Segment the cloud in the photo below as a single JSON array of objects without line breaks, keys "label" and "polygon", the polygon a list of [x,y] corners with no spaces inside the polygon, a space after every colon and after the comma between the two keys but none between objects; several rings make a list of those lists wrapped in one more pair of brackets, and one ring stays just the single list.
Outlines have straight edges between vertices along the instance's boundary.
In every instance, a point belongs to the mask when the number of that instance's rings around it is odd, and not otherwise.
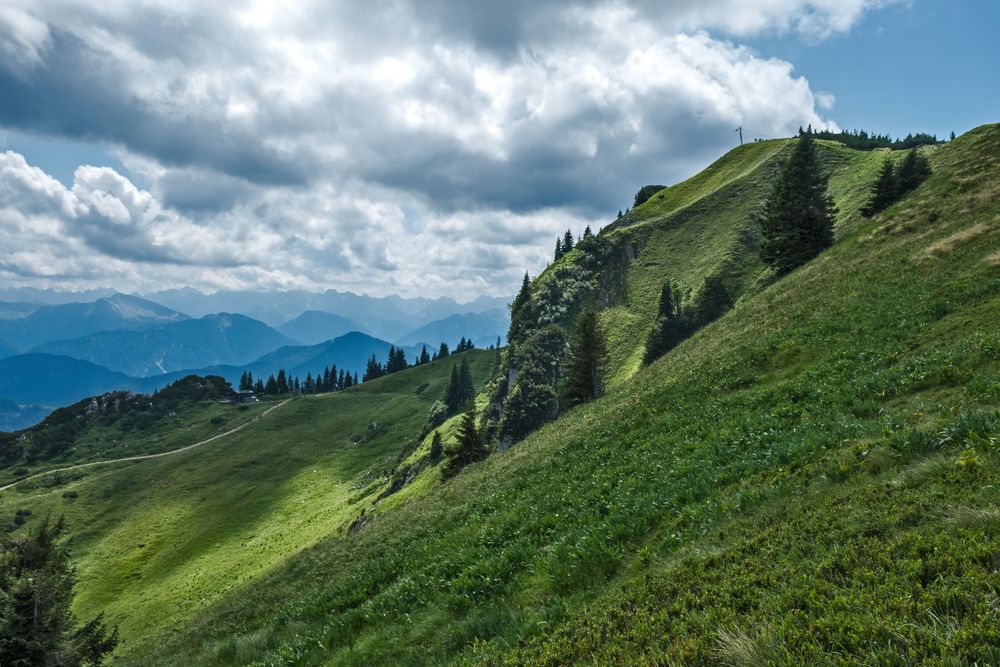
[{"label": "cloud", "polygon": [[190,0],[139,3],[7,0],[0,16],[0,78],[0,127],[111,144],[145,190],[113,170],[81,166],[69,191],[24,162],[1,172],[7,219],[56,222],[94,258],[63,262],[65,280],[101,280],[101,266],[113,269],[106,279],[359,288],[370,291],[510,292],[524,269],[537,270],[547,257],[552,234],[609,219],[646,182],[675,182],[708,163],[732,144],[732,129],[740,124],[766,136],[787,136],[800,125],[831,126],[832,94],[814,92],[789,62],[764,57],[732,40],[771,31],[819,39],[848,29],[883,0],[701,0],[594,2],[513,1],[502,6],[456,0],[280,3],[270,0],[218,5]]}]

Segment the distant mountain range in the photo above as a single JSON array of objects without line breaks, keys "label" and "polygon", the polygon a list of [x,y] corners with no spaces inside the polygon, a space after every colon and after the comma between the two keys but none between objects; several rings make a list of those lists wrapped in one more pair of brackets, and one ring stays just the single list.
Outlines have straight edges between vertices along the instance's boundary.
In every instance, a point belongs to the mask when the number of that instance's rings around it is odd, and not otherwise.
[{"label": "distant mountain range", "polygon": [[310,310],[278,327],[278,331],[290,338],[308,345],[318,344],[332,339],[352,331],[360,331],[365,332],[363,327],[351,320],[335,314],[320,311]]},{"label": "distant mountain range", "polygon": [[[235,385],[245,370],[250,370],[255,377],[265,378],[281,369],[304,380],[308,373],[316,374],[331,365],[362,376],[367,361],[373,354],[384,363],[391,343],[359,332],[352,332],[313,346],[284,346],[245,364],[221,364],[179,370],[147,377],[137,377],[111,370],[101,365],[63,355],[40,353],[21,354],[0,360],[0,398],[25,413],[22,418],[6,417],[6,428],[24,428],[35,423],[55,408],[71,404],[85,397],[120,389],[138,392],[153,392],[186,375],[221,375]],[[411,363],[419,353],[419,348],[403,347]]]},{"label": "distant mountain range", "polygon": [[21,318],[0,320],[0,338],[18,350],[24,351],[51,341],[77,338],[104,331],[135,330],[159,326],[188,319],[188,316],[158,304],[135,296],[116,294],[90,303],[75,303],[41,306]]},{"label": "distant mountain range", "polygon": [[462,336],[472,340],[477,347],[487,347],[496,342],[497,338],[505,339],[509,324],[509,314],[506,308],[497,308],[485,312],[456,314],[426,324],[397,339],[397,344],[412,345],[426,344],[436,346],[441,342],[447,342],[453,349]]},{"label": "distant mountain range", "polygon": [[394,340],[429,322],[460,313],[479,312],[507,307],[511,297],[480,297],[469,303],[461,304],[448,297],[407,299],[398,296],[374,297],[330,290],[321,293],[296,290],[279,293],[253,290],[223,291],[207,294],[192,288],[157,291],[144,296],[148,299],[196,317],[215,312],[238,312],[262,321],[273,327],[277,327],[298,317],[306,311],[319,311],[338,315],[350,320],[372,335],[387,340]]},{"label": "distant mountain range", "polygon": [[280,347],[298,343],[263,323],[242,315],[223,313],[196,319],[187,319],[165,326],[137,331],[107,331],[69,340],[54,341],[34,348],[32,352],[62,355],[92,362],[111,370],[138,377],[152,376],[179,370],[222,364],[240,364],[248,362]]}]

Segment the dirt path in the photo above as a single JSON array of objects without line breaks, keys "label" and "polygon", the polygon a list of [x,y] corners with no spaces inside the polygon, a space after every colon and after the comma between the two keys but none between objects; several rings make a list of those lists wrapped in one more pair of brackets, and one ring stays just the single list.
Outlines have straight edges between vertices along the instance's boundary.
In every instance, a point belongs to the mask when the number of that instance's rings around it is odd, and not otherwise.
[{"label": "dirt path", "polygon": [[0,487],[0,492],[7,490],[21,483],[50,474],[101,465],[160,458],[188,451],[243,430],[262,419],[266,415],[288,403],[291,399],[287,399],[269,408],[258,415],[234,428],[202,441],[176,449],[158,453],[126,457],[85,463],[48,470],[20,479]]}]

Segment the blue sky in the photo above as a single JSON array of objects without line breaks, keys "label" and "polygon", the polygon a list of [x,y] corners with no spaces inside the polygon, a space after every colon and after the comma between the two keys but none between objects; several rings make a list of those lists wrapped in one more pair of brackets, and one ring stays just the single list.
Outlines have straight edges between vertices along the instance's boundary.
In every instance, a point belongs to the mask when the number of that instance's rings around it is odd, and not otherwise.
[{"label": "blue sky", "polygon": [[829,115],[843,128],[873,130],[899,136],[922,130],[946,138],[952,130],[959,134],[982,124],[1000,122],[1000,3],[993,0],[913,0],[907,4],[895,4],[867,14],[849,33],[817,41],[801,39],[793,35],[752,39],[747,42],[765,55],[782,58],[794,64],[797,73],[808,78],[813,89],[832,93],[837,100]]},{"label": "blue sky", "polygon": [[676,183],[701,169],[734,145],[737,124],[764,137],[790,136],[798,126],[831,124],[899,135],[922,131],[944,136],[999,119],[1000,89],[994,80],[1000,59],[1000,2],[930,0],[525,0],[481,4],[455,0],[298,3],[276,0],[223,3],[94,3],[81,0],[6,0],[0,16],[0,242],[0,286],[145,290],[169,287],[349,290],[374,294],[447,295],[461,299],[513,293],[526,270],[534,274],[548,262],[554,238],[566,229],[601,228],[646,183]]}]

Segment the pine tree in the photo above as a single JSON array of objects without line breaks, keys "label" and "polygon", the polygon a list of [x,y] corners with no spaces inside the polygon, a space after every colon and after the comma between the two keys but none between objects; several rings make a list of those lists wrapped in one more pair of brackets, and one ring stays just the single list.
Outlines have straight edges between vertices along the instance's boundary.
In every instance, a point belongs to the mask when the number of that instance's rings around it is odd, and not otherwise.
[{"label": "pine tree", "polygon": [[898,170],[898,183],[900,195],[907,193],[915,189],[925,180],[931,175],[931,169],[928,159],[924,156],[916,149],[911,149],[904,159]]},{"label": "pine tree", "polygon": [[358,384],[359,384],[358,377],[358,375],[355,371],[351,385],[354,386]]},{"label": "pine tree", "polygon": [[564,255],[562,243],[562,239],[560,236],[556,241],[555,249],[554,254],[554,261],[557,261]]},{"label": "pine tree", "polygon": [[46,518],[32,534],[5,538],[0,547],[0,665],[63,665],[100,664],[118,643],[118,628],[106,628],[102,613],[77,629],[71,609],[76,581],[68,549],[59,539],[65,530],[62,518],[52,527]]},{"label": "pine tree", "polygon": [[311,373],[307,373],[303,389],[304,393],[309,394],[314,393],[315,388],[313,378]]},{"label": "pine tree", "polygon": [[530,288],[530,281],[527,271],[523,279],[521,288],[515,297],[510,306],[511,315],[508,333],[508,340],[509,344],[514,345],[521,342],[527,337],[529,328],[529,318],[528,307],[531,299]]},{"label": "pine tree", "polygon": [[436,462],[440,460],[443,454],[443,445],[441,436],[439,431],[435,430],[431,440],[430,451],[430,458],[432,462]]},{"label": "pine tree", "polygon": [[425,364],[430,363],[431,359],[426,347],[427,346],[423,346],[420,355],[418,359],[417,364],[421,365]]},{"label": "pine tree", "polygon": [[464,403],[460,401],[460,382],[458,365],[453,363],[449,380],[446,386],[443,401],[447,407],[449,416],[457,413]]},{"label": "pine tree", "polygon": [[760,257],[781,276],[812,259],[833,242],[833,220],[836,209],[830,197],[826,194],[827,180],[820,170],[811,128],[799,140],[788,162],[783,169],[765,206],[762,224],[763,238]]},{"label": "pine tree", "polygon": [[338,377],[337,386],[337,391],[345,389],[345,372],[342,368]]},{"label": "pine tree", "polygon": [[593,237],[593,234],[590,226],[588,224],[585,228],[582,239],[589,239]]},{"label": "pine tree", "polygon": [[282,394],[287,393],[289,389],[286,376],[286,373],[284,369],[279,369],[278,375],[276,381],[277,393]]},{"label": "pine tree", "polygon": [[373,354],[367,363],[365,371],[362,379],[366,382],[379,378],[383,375],[383,367],[377,360],[376,356]]},{"label": "pine tree", "polygon": [[468,361],[468,357],[464,357],[459,368],[458,376],[459,386],[457,392],[457,398],[459,405],[463,405],[475,399],[475,386]]},{"label": "pine tree", "polygon": [[682,308],[680,290],[673,281],[667,281],[662,287],[657,317],[647,343],[643,362],[649,364],[667,352],[689,335],[689,318]]},{"label": "pine tree", "polygon": [[567,229],[565,233],[563,238],[562,249],[564,255],[570,252],[574,247],[574,238],[571,230]]},{"label": "pine tree", "polygon": [[254,386],[254,392],[257,394],[265,394],[265,386],[262,380],[258,378]]},{"label": "pine tree", "polygon": [[476,413],[474,404],[470,402],[460,422],[457,447],[451,456],[444,470],[446,476],[454,475],[464,466],[484,458],[488,455],[488,451],[483,442],[482,436],[476,425]]},{"label": "pine tree", "polygon": [[885,157],[878,179],[872,187],[870,198],[862,210],[863,215],[872,216],[888,207],[898,199],[900,190],[899,183],[890,158]]},{"label": "pine tree", "polygon": [[605,354],[605,346],[595,310],[588,307],[578,318],[573,339],[571,340],[567,364],[563,394],[564,398],[572,405],[588,401],[599,396],[602,390],[602,370]]},{"label": "pine tree", "polygon": [[733,306],[732,299],[720,276],[708,276],[694,299],[692,317],[693,327],[700,328],[715,320]]},{"label": "pine tree", "polygon": [[241,375],[239,382],[239,390],[243,391],[247,389],[247,373],[245,370]]}]

